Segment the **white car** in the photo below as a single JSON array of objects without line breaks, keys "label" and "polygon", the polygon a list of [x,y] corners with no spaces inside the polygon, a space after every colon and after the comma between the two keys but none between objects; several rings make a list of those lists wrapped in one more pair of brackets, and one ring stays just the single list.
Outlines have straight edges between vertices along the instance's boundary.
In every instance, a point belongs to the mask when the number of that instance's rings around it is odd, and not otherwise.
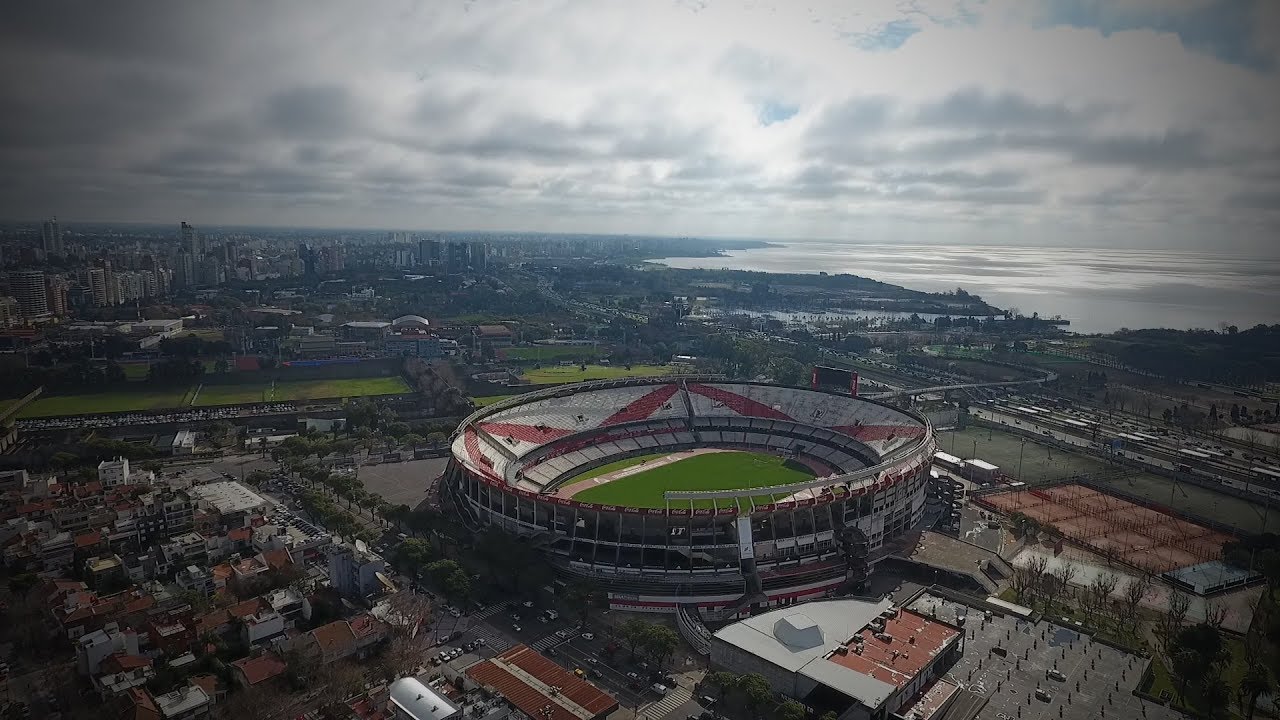
[{"label": "white car", "polygon": [[580,635],[583,640],[590,641],[594,640],[594,634],[590,632],[585,632]]},{"label": "white car", "polygon": [[668,688],[664,685],[660,683],[655,683],[651,686],[651,690],[660,695],[664,695],[668,692]]}]

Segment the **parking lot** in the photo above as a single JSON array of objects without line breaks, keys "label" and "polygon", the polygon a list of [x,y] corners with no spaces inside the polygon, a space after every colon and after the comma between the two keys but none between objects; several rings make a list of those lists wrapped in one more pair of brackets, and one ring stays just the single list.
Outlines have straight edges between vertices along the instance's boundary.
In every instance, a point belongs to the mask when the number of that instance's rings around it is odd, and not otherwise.
[{"label": "parking lot", "polygon": [[958,616],[965,615],[963,656],[944,678],[988,701],[978,715],[981,720],[1044,719],[1090,720],[1109,717],[1126,720],[1182,718],[1181,714],[1167,707],[1141,699],[1133,693],[1144,671],[1146,660],[1095,641],[1073,629],[1046,621],[1032,623],[1011,615],[986,617],[981,611],[926,593],[910,605],[911,609],[956,625]]},{"label": "parking lot", "polygon": [[415,508],[426,499],[432,482],[443,472],[448,462],[448,458],[431,458],[403,462],[362,465],[359,470],[359,477],[367,491],[379,495],[389,503],[407,505],[411,508]]},{"label": "parking lot", "polygon": [[[471,665],[499,654],[519,643],[537,650],[571,672],[580,671],[586,679],[618,699],[621,706],[650,720],[700,714],[704,708],[692,696],[692,686],[679,686],[678,678],[668,676],[669,684],[664,694],[653,689],[654,680],[663,680],[640,659],[632,662],[627,648],[607,635],[607,628],[593,622],[582,628],[570,618],[561,617],[543,622],[536,619],[543,611],[518,604],[500,603],[476,612],[455,617],[442,607],[434,624],[432,637],[441,641],[428,652],[428,659],[444,651],[457,651],[456,656],[442,664],[454,671],[462,672]],[[468,650],[468,645],[478,642],[484,643]],[[512,612],[519,615],[519,620],[512,618]],[[457,631],[458,636],[445,641]]]}]

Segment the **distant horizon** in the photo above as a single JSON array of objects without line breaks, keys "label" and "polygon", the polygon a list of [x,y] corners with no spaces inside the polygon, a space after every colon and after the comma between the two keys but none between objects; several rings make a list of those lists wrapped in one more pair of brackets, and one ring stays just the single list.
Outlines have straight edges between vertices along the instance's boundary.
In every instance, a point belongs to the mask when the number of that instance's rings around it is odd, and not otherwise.
[{"label": "distant horizon", "polygon": [[18,3],[0,28],[0,58],[18,71],[0,74],[0,93],[8,102],[2,126],[0,217],[86,217],[120,223],[220,220],[219,226],[341,231],[435,228],[432,232],[591,234],[775,241],[1035,247],[1206,249],[1250,256],[1272,254],[1280,219],[1280,3],[1227,0],[1104,3],[1064,0],[994,3],[971,0],[820,2],[770,6],[743,0],[640,0],[624,3],[481,0],[363,5],[317,0],[303,6],[233,2],[78,4],[72,13],[57,3]]}]

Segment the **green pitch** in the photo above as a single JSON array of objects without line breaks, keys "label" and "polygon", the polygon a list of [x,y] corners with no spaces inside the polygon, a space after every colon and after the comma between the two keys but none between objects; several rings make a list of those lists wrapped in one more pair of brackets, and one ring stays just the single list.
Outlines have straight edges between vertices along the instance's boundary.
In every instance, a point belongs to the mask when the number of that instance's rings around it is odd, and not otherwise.
[{"label": "green pitch", "polygon": [[532,384],[551,384],[579,382],[593,380],[667,375],[673,371],[669,367],[650,365],[634,365],[629,369],[624,366],[587,365],[585,370],[580,369],[580,365],[547,367],[528,371],[521,377]]},{"label": "green pitch", "polygon": [[289,381],[276,382],[274,386],[269,383],[261,383],[226,385],[204,385],[195,401],[195,406],[207,406],[352,397],[407,393],[412,391],[401,377],[390,377]]},{"label": "green pitch", "polygon": [[[669,490],[721,490],[770,487],[803,482],[815,476],[807,470],[778,456],[751,452],[730,451],[700,454],[640,472],[580,491],[572,497],[575,501],[636,507],[665,507],[663,493]],[[598,468],[587,476],[572,479],[574,483],[637,464],[638,457]],[[769,494],[755,497],[756,504],[772,502]],[[694,502],[694,507],[711,507],[711,500]],[[717,501],[723,506],[727,501]]]}]

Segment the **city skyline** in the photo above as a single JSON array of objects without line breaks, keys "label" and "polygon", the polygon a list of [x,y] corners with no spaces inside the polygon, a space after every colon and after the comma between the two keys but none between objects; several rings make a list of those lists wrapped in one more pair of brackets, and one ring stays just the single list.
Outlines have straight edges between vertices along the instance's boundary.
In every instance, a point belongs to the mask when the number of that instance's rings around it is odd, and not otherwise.
[{"label": "city skyline", "polygon": [[0,201],[0,216],[150,222],[186,217],[195,224],[639,234],[879,241],[1117,245],[1262,251],[1276,232],[1280,168],[1277,8],[1265,3],[1137,0],[1107,4],[1060,2],[860,4],[856,12],[828,2],[801,9],[720,2],[595,5],[483,2],[429,6],[269,8],[229,5],[195,8],[134,5],[60,13],[56,7],[24,8],[7,27],[6,50],[31,70],[2,81],[15,109],[4,121],[11,143],[0,151],[14,169]]}]

